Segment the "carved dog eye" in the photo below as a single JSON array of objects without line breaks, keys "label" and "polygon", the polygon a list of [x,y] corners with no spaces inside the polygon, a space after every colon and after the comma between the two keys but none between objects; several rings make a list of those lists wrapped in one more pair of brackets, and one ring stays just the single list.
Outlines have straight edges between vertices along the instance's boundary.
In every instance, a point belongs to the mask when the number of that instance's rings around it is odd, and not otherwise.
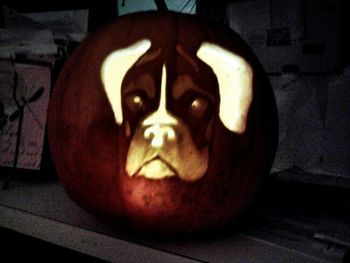
[{"label": "carved dog eye", "polygon": [[127,96],[126,95],[125,102],[126,104],[129,109],[134,113],[140,113],[146,110],[146,104],[145,100],[141,94],[131,94]]},{"label": "carved dog eye", "polygon": [[194,98],[190,104],[189,109],[189,113],[193,116],[197,118],[202,118],[205,114],[207,110],[209,105],[208,101],[202,98]]}]

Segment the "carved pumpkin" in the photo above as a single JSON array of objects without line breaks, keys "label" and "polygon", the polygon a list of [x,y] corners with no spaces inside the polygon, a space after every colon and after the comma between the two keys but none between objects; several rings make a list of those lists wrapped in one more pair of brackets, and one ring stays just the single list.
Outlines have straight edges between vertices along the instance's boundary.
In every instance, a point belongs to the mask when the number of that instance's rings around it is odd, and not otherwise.
[{"label": "carved pumpkin", "polygon": [[91,34],[74,52],[65,65],[55,86],[50,104],[48,130],[52,156],[60,179],[69,196],[83,207],[95,214],[116,222],[122,218],[138,229],[164,233],[182,233],[217,229],[225,225],[237,216],[253,197],[272,164],[276,146],[276,112],[273,94],[267,78],[254,55],[238,35],[230,30],[192,16],[173,13],[147,12],[122,17]]}]

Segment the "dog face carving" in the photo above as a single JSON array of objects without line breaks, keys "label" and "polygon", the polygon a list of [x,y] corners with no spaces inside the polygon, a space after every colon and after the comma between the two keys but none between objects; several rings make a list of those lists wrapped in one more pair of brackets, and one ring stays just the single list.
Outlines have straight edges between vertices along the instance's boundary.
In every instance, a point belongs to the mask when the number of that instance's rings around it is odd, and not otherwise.
[{"label": "dog face carving", "polygon": [[[221,122],[230,132],[241,134],[245,132],[248,112],[252,99],[252,69],[244,59],[217,45],[205,42],[199,47],[196,56],[192,57],[178,44],[171,53],[176,53],[175,59],[160,47],[152,47],[151,41],[145,39],[119,50],[115,51],[106,58],[102,65],[101,74],[106,93],[114,113],[116,123],[123,127],[125,137],[131,141],[127,152],[125,171],[130,176],[142,176],[149,179],[161,179],[175,176],[184,181],[193,182],[203,177],[208,169],[210,146],[213,128],[214,117],[218,115]],[[206,74],[206,78],[206,82],[201,81],[201,74]]]},{"label": "dog face carving", "polygon": [[194,233],[221,228],[233,220],[252,199],[271,168],[277,144],[277,112],[272,89],[267,76],[257,58],[241,37],[230,29],[196,16],[170,12],[142,12],[121,17],[90,34],[74,51],[62,69],[53,89],[48,114],[48,134],[52,159],[60,179],[70,197],[89,212],[110,223],[129,228],[146,231],[153,234]]}]

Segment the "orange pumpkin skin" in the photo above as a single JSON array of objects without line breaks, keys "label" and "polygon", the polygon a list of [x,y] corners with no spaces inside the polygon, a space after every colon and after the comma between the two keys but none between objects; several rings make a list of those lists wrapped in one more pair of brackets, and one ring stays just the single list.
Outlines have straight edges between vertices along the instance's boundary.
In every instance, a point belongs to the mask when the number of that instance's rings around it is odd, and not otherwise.
[{"label": "orange pumpkin skin", "polygon": [[[276,109],[273,94],[267,78],[256,58],[240,37],[230,30],[192,16],[173,13],[147,12],[122,17],[92,33],[74,52],[65,65],[55,85],[49,109],[48,122],[48,133],[52,156],[59,177],[66,191],[72,199],[92,213],[105,218],[117,224],[121,219],[125,220],[137,229],[160,233],[187,233],[218,229],[226,225],[239,215],[253,197],[271,166],[276,149],[277,135]],[[116,123],[111,106],[106,95],[100,75],[102,64],[106,57],[114,51],[129,46],[143,38],[150,39],[154,47],[169,51],[165,57],[170,61],[176,61],[175,50],[177,45],[181,45],[186,52],[194,57],[202,41],[214,43],[244,58],[253,69],[253,99],[249,109],[246,130],[241,135],[227,130],[218,117],[214,115],[212,135],[209,142],[209,161],[207,170],[203,177],[193,182],[186,182],[176,177],[154,180],[137,176],[127,176],[125,169],[126,157],[130,141],[121,126]],[[187,68],[173,66],[172,71],[175,76]],[[200,77],[204,83],[212,81],[204,75]],[[174,77],[169,75],[169,82]],[[218,93],[213,86],[213,93]]]}]

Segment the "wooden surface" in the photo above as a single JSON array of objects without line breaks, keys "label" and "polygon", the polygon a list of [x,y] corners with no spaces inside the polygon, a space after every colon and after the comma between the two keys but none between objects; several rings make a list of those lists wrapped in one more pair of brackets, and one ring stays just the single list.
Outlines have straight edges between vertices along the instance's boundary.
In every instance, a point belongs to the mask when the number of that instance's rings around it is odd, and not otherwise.
[{"label": "wooden surface", "polygon": [[[341,262],[341,259],[332,258],[327,261],[324,255],[316,255],[315,251],[310,252],[287,246],[278,241],[274,242],[271,238],[264,238],[256,224],[246,226],[240,231],[234,231],[216,236],[182,240],[159,239],[127,232],[117,226],[112,229],[83,210],[70,200],[57,179],[44,181],[16,180],[12,182],[9,189],[0,191],[0,226],[71,249],[112,262],[255,262]],[[0,178],[0,183],[4,182],[4,178]]]}]

